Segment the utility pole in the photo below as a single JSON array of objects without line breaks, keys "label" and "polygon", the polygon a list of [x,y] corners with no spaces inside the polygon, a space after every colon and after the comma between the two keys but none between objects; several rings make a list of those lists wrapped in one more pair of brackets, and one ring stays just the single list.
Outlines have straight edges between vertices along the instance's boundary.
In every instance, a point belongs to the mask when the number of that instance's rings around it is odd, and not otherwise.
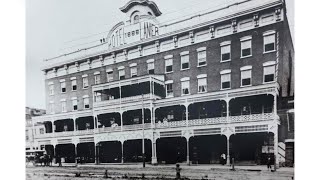
[{"label": "utility pole", "polygon": [[142,93],[142,129],[143,127],[142,132],[142,154],[143,164],[143,168],[145,168],[145,142],[144,138],[145,140],[144,135],[144,99],[143,90],[141,91]]}]

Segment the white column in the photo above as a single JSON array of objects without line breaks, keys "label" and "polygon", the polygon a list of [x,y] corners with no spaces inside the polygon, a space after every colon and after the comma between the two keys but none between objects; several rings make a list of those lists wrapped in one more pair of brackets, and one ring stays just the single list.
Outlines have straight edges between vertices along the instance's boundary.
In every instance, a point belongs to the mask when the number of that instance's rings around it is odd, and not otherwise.
[{"label": "white column", "polygon": [[276,127],[274,131],[274,151],[275,163],[278,168],[279,166],[279,162],[278,147],[278,126],[276,123]]},{"label": "white column", "polygon": [[121,141],[121,156],[122,154],[121,159],[121,163],[124,163],[124,141]]},{"label": "white column", "polygon": [[120,120],[121,122],[120,121],[121,125],[121,132],[123,129],[123,111],[118,112],[120,113]]},{"label": "white column", "polygon": [[77,143],[74,143],[75,149],[75,163],[77,166]]},{"label": "white column", "polygon": [[52,125],[52,132],[54,135],[56,128],[56,127],[54,123],[54,120],[51,121]]},{"label": "white column", "polygon": [[156,144],[156,140],[153,140],[152,143],[152,162],[150,163],[154,164],[157,164],[157,157]]},{"label": "white column", "polygon": [[230,142],[230,135],[226,135],[227,141],[227,157],[226,162],[227,160],[226,165],[230,165],[230,147],[229,142],[230,144],[229,140]]},{"label": "white column", "polygon": [[187,164],[190,165],[190,161],[189,158],[190,160],[189,155],[189,138],[186,138],[187,142]]},{"label": "white column", "polygon": [[73,118],[74,127],[74,131],[78,130],[77,129],[76,124],[76,118]]},{"label": "white column", "polygon": [[189,126],[189,116],[188,118],[189,115],[188,108],[190,104],[189,103],[185,103],[184,105],[186,109],[186,114],[185,112],[186,118],[186,125]]},{"label": "white column", "polygon": [[228,98],[225,99],[226,103],[226,114],[227,122],[230,122],[230,118],[228,117],[230,116],[229,113],[230,115],[229,109],[229,105],[230,99]]}]

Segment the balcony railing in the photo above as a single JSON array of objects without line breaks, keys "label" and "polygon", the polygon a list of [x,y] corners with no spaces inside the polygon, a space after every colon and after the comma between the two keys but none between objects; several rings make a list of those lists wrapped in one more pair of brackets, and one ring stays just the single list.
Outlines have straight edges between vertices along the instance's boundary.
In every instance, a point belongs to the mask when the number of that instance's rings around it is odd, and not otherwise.
[{"label": "balcony railing", "polygon": [[119,99],[105,100],[97,102],[94,102],[93,105],[94,108],[109,106],[121,105],[119,104],[121,103],[125,104],[128,103],[141,102],[143,97],[143,100],[150,100],[152,97],[156,99],[160,99],[160,96],[149,94],[145,94],[142,98],[142,95],[133,96]]},{"label": "balcony railing", "polygon": [[[141,130],[143,129],[143,124],[135,124],[133,125],[124,125],[121,129],[121,126],[111,127],[106,127],[95,129],[82,130],[72,131],[60,132],[41,134],[35,136],[36,139],[59,137],[77,136],[86,135],[90,135],[95,133],[114,132],[124,131]],[[254,122],[261,121],[274,120],[276,114],[272,113],[266,113],[262,114],[256,114],[236,116],[229,116],[229,123],[237,123]],[[228,123],[227,117],[214,117],[216,118],[194,119],[188,121],[188,126],[202,126],[218,124]],[[187,127],[187,123],[186,119],[181,121],[161,122],[155,124],[155,128],[161,129],[166,128]],[[153,128],[151,123],[144,123],[144,128],[145,130]]]}]

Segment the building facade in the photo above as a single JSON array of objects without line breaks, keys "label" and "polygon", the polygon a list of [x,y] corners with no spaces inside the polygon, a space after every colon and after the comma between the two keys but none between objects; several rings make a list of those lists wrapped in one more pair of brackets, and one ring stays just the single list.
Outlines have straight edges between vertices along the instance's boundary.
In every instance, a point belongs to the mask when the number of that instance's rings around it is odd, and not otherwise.
[{"label": "building facade", "polygon": [[45,125],[45,133],[35,135],[37,145],[44,146],[47,152],[55,156],[63,157],[65,162],[75,162],[75,157],[80,157],[91,163],[126,162],[140,162],[144,148],[146,160],[152,164],[184,162],[188,163],[218,163],[222,154],[226,155],[228,165],[233,157],[236,163],[251,164],[264,164],[269,156],[278,163],[285,159],[279,148],[286,138],[280,132],[282,124],[279,114],[279,102],[286,97],[293,96],[294,90],[293,65],[294,51],[286,14],[285,3],[281,0],[257,0],[233,2],[223,7],[173,21],[161,22],[161,12],[154,2],[146,0],[131,0],[119,9],[126,14],[126,19],[116,25],[95,45],[46,60],[43,70],[45,74],[47,115],[33,118],[33,123]]}]

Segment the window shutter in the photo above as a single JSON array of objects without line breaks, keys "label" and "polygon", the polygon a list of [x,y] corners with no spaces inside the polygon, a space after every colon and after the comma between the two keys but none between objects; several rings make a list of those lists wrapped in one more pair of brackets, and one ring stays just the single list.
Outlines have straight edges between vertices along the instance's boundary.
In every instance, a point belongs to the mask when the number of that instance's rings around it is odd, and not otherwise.
[{"label": "window shutter", "polygon": [[165,65],[168,66],[172,66],[173,62],[172,59],[168,59],[165,61]]},{"label": "window shutter", "polygon": [[241,42],[241,49],[246,49],[251,48],[251,40],[249,40]]},{"label": "window shutter", "polygon": [[251,78],[252,74],[251,75],[252,71],[250,70],[244,70],[246,71],[241,71],[241,78],[244,79]]},{"label": "window shutter", "polygon": [[264,67],[264,75],[275,74],[275,66],[266,66],[268,67]]},{"label": "window shutter", "polygon": [[231,53],[230,52],[230,45],[226,45],[228,46],[222,46],[221,49],[221,54]]},{"label": "window shutter", "polygon": [[275,35],[274,34],[270,35],[264,36],[264,44],[270,44],[275,42]]},{"label": "window shutter", "polygon": [[229,82],[231,78],[230,74],[225,74],[221,75],[221,82]]}]

